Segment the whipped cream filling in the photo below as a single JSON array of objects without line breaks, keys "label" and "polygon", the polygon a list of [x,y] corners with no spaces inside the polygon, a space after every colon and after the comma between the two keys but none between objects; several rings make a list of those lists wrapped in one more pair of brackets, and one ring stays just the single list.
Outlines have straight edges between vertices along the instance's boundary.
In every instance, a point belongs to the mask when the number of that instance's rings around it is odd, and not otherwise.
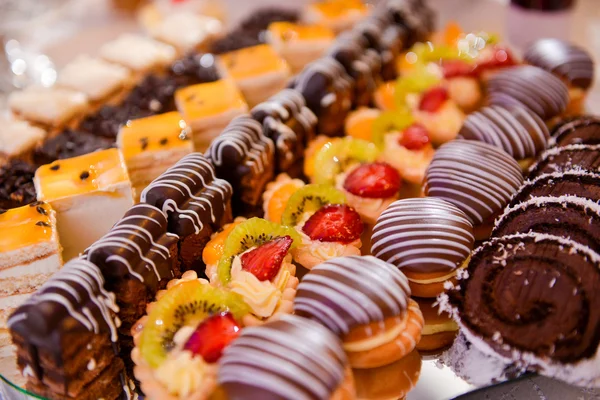
[{"label": "whipped cream filling", "polygon": [[170,394],[178,396],[180,399],[184,399],[188,396],[201,388],[206,377],[208,364],[200,356],[194,356],[190,351],[181,351],[169,358],[155,370],[154,375],[157,380],[165,387]]},{"label": "whipped cream filling", "polygon": [[444,282],[450,279],[456,275],[458,271],[454,270],[446,275],[434,278],[426,279],[420,279],[408,278],[409,281],[412,282],[419,284],[428,284],[435,283]]},{"label": "whipped cream filling", "polygon": [[436,324],[425,324],[422,330],[422,335],[431,335],[439,333],[448,332],[453,332],[459,329],[457,324],[453,320],[449,320],[448,322]]},{"label": "whipped cream filling", "polygon": [[390,329],[388,329],[381,333],[371,337],[362,340],[351,342],[344,342],[343,345],[344,350],[351,352],[355,352],[368,351],[392,341],[399,336],[401,332],[405,330],[408,322],[409,313],[405,312],[402,318],[398,317],[398,323]]}]

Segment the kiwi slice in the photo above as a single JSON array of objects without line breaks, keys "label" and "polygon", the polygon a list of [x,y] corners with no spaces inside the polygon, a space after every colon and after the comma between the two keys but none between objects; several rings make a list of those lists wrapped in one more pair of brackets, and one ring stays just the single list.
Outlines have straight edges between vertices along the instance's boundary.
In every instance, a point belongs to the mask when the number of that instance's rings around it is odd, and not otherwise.
[{"label": "kiwi slice", "polygon": [[231,267],[234,256],[238,255],[251,248],[259,246],[278,237],[289,236],[294,240],[290,248],[295,248],[301,241],[300,236],[294,228],[282,225],[263,219],[254,217],[241,223],[233,229],[225,241],[223,249],[223,254],[219,261],[217,273],[220,280],[224,285],[230,281],[231,277]]},{"label": "kiwi slice", "polygon": [[377,147],[382,150],[385,145],[384,138],[386,134],[395,131],[401,131],[415,122],[410,112],[406,109],[399,109],[396,110],[384,112],[374,121],[373,125],[372,140]]},{"label": "kiwi slice", "polygon": [[317,211],[325,205],[332,204],[346,204],[345,194],[328,184],[309,184],[296,191],[290,198],[282,215],[282,224],[289,226],[295,226],[298,222],[299,218],[306,212]]},{"label": "kiwi slice", "polygon": [[216,313],[230,311],[236,320],[241,320],[250,310],[240,295],[217,288],[194,279],[189,281],[185,281],[172,288],[154,304],[142,331],[139,345],[141,354],[152,368],[157,368],[166,358],[168,353],[174,346],[173,339],[178,330],[184,326],[196,324]]},{"label": "kiwi slice", "polygon": [[335,176],[343,171],[351,164],[357,162],[372,162],[376,160],[379,154],[379,149],[371,142],[365,140],[347,136],[340,140],[333,142],[329,145],[321,148],[315,157],[314,183],[335,185]]}]

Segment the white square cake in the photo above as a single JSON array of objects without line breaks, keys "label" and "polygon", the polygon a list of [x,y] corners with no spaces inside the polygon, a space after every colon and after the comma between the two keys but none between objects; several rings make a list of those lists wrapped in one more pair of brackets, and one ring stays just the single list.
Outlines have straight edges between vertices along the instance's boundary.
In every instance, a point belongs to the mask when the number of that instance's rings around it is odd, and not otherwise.
[{"label": "white square cake", "polygon": [[46,131],[38,127],[33,126],[26,121],[16,120],[10,117],[0,115],[0,165],[10,158],[23,158],[27,159],[31,152],[46,136]]},{"label": "white square cake", "polygon": [[210,17],[188,13],[175,13],[167,16],[155,26],[151,30],[151,35],[156,39],[172,45],[181,53],[185,53],[198,48],[219,35],[223,32],[223,24],[218,19]]},{"label": "white square cake", "polygon": [[132,70],[137,74],[143,74],[159,70],[168,66],[175,59],[176,55],[175,49],[171,46],[139,35],[129,34],[123,34],[118,38],[101,46],[99,55],[107,61],[119,64]]}]

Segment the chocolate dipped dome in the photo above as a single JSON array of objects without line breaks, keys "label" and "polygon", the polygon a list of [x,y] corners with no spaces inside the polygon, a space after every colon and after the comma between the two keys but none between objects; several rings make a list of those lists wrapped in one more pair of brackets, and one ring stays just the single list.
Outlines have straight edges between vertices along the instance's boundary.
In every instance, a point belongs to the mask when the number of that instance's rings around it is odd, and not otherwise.
[{"label": "chocolate dipped dome", "polygon": [[568,88],[561,80],[550,73],[540,68],[528,65],[524,65],[503,70],[492,77],[488,83],[488,101],[489,105],[512,106],[516,105],[528,108],[544,120],[551,119],[564,111],[568,105],[569,99]]},{"label": "chocolate dipped dome", "polygon": [[429,197],[399,200],[391,204],[380,216],[373,230],[371,251],[373,255],[401,269],[413,272],[427,272],[425,273],[451,271],[458,267],[469,255],[474,245],[473,227],[471,222],[465,213],[452,204],[441,199]]},{"label": "chocolate dipped dome", "polygon": [[551,133],[550,146],[563,146],[571,144],[584,144],[595,145],[600,144],[600,118],[589,115],[583,115],[566,119],[558,123],[553,129]]},{"label": "chocolate dipped dome", "polygon": [[464,212],[474,225],[480,224],[489,217],[502,210],[523,182],[520,165],[509,155],[501,149],[482,142],[463,140],[455,140],[445,144],[438,149],[426,172],[424,188],[425,195],[440,198],[453,204]]},{"label": "chocolate dipped dome", "polygon": [[510,207],[534,197],[552,196],[557,197],[564,195],[571,195],[576,196],[597,202],[600,202],[600,174],[575,169],[562,172],[558,172],[540,175],[533,179],[527,180],[513,197],[507,207]]},{"label": "chocolate dipped dome", "polygon": [[451,312],[469,341],[488,354],[494,353],[518,367],[535,369],[545,375],[583,386],[597,386],[600,381],[600,370],[596,367],[600,361],[600,337],[598,333],[600,320],[600,256],[588,248],[571,240],[545,234],[528,233],[505,236],[488,241],[473,253],[465,276],[456,287],[440,297],[443,308]]},{"label": "chocolate dipped dome", "polygon": [[496,221],[492,236],[502,236],[516,233],[537,232],[568,238],[584,245],[596,252],[600,252],[600,205],[590,200],[574,196],[565,195],[558,197],[535,197],[507,209]]},{"label": "chocolate dipped dome", "polygon": [[506,107],[496,106],[489,106],[470,114],[465,120],[459,134],[461,139],[480,141],[499,147],[518,160],[534,157],[547,147],[549,135],[547,127],[543,120],[537,115],[525,107],[511,106]]},{"label": "chocolate dipped dome", "polygon": [[527,175],[531,179],[544,174],[559,172],[575,169],[590,172],[600,172],[600,145],[593,145],[574,144],[566,146],[558,147],[546,150],[530,168]]},{"label": "chocolate dipped dome", "polygon": [[218,381],[225,391],[229,400],[282,399],[312,400],[321,399],[330,399],[332,395],[340,386],[344,380],[344,371],[347,364],[347,359],[339,339],[329,331],[314,321],[291,315],[283,315],[280,320],[269,322],[260,326],[245,328],[234,342],[226,348],[220,362]]},{"label": "chocolate dipped dome", "polygon": [[553,38],[547,38],[538,40],[530,45],[524,52],[524,61],[532,65],[539,67],[560,77],[566,81],[572,86],[587,89],[591,86],[594,78],[594,63],[589,53],[582,48],[571,43],[561,40]]},{"label": "chocolate dipped dome", "polygon": [[373,256],[349,256],[331,259],[315,267],[306,275],[298,286],[294,306],[295,314],[317,321],[338,335],[347,334],[353,327],[383,320],[387,318],[404,314],[408,308],[410,293],[407,278],[396,267]]}]

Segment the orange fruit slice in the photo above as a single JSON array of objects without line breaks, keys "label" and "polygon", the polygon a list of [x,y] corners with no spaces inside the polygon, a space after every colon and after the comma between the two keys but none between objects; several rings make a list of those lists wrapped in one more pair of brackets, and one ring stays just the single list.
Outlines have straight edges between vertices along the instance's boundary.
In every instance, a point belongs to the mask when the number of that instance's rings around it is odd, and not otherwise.
[{"label": "orange fruit slice", "polygon": [[345,122],[345,134],[356,138],[370,141],[372,140],[373,122],[380,116],[381,112],[380,110],[371,108],[359,108],[348,115]]},{"label": "orange fruit slice", "polygon": [[376,90],[374,94],[374,101],[376,106],[381,110],[392,110],[396,108],[395,99],[395,91],[396,81],[388,81],[379,86]]},{"label": "orange fruit slice", "polygon": [[267,205],[267,208],[265,218],[269,220],[280,224],[282,215],[287,205],[289,198],[305,184],[300,180],[296,179],[288,181],[280,184],[272,193]]},{"label": "orange fruit slice", "polygon": [[203,251],[202,257],[205,264],[208,265],[214,265],[218,263],[223,253],[224,245],[226,239],[229,235],[232,230],[243,221],[237,221],[232,223],[225,226],[223,230],[218,233],[208,242]]},{"label": "orange fruit slice", "polygon": [[314,175],[314,166],[315,156],[322,147],[331,142],[332,138],[322,135],[316,137],[313,141],[311,141],[305,151],[304,173],[308,178],[312,178]]}]

